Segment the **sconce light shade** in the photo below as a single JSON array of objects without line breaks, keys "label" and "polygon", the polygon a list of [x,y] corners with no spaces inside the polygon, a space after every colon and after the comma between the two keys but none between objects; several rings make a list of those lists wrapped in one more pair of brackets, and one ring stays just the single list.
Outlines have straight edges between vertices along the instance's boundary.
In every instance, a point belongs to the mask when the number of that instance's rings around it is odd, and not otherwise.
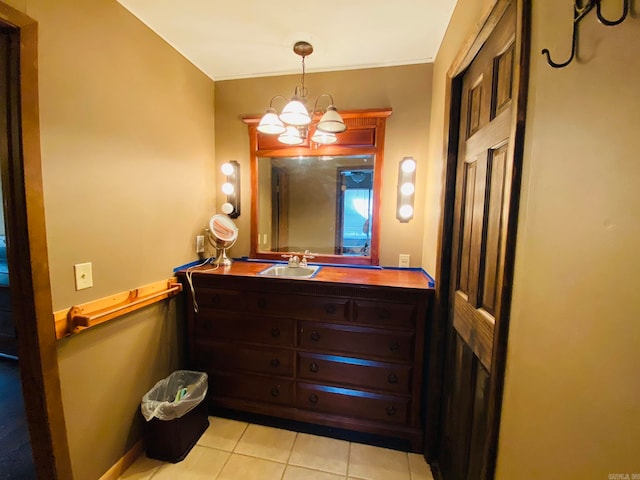
[{"label": "sconce light shade", "polygon": [[330,105],[327,110],[321,118],[317,126],[317,129],[323,132],[330,133],[340,133],[345,132],[347,128],[344,121],[337,111],[336,107],[334,105]]},{"label": "sconce light shade", "polygon": [[279,119],[275,109],[270,107],[262,118],[257,128],[259,132],[267,134],[280,134],[284,133],[286,129],[284,125],[280,119]]},{"label": "sconce light shade", "polygon": [[403,184],[402,184],[400,188],[401,194],[404,196],[408,196],[413,194],[415,190],[415,186],[411,183],[407,182]]},{"label": "sconce light shade", "polygon": [[408,222],[413,216],[413,208],[411,205],[405,204],[400,206],[398,210],[398,214],[401,222],[403,221]]},{"label": "sconce light shade", "polygon": [[279,117],[281,121],[289,125],[296,126],[304,126],[311,123],[311,118],[307,109],[301,101],[294,97],[283,109],[283,110]]},{"label": "sconce light shade", "polygon": [[414,214],[415,173],[417,164],[415,160],[411,157],[404,157],[399,164],[397,195],[397,219],[402,223],[407,223],[413,218]]},{"label": "sconce light shade", "polygon": [[226,202],[221,207],[222,211],[230,217],[235,218],[239,217],[240,213],[240,166],[238,162],[234,160],[225,163],[221,166],[221,171],[227,178],[222,187],[222,191],[226,196]]},{"label": "sconce light shade", "polygon": [[227,195],[231,195],[236,192],[233,184],[229,182],[225,182],[224,184],[223,182],[222,189],[223,193]]}]

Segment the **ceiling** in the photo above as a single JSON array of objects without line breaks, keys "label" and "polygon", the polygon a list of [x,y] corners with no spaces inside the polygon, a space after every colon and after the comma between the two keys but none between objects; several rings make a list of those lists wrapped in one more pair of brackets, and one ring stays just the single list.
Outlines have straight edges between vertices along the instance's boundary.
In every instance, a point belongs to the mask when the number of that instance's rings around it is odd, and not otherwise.
[{"label": "ceiling", "polygon": [[331,71],[425,63],[434,60],[457,0],[324,0],[320,2],[245,0],[117,0],[126,8],[211,78],[215,81],[296,73],[301,72],[301,59],[293,53],[292,47],[296,41],[303,40],[313,44],[314,52],[305,59],[306,72]]}]

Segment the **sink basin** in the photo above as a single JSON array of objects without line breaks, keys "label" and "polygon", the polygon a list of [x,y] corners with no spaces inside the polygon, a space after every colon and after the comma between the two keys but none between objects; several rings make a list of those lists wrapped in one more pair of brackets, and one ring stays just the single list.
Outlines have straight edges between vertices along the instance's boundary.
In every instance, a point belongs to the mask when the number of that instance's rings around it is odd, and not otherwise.
[{"label": "sink basin", "polygon": [[294,266],[275,264],[258,273],[258,275],[271,277],[288,278],[312,278],[318,271],[321,267],[317,265],[315,266],[302,266],[292,267]]}]

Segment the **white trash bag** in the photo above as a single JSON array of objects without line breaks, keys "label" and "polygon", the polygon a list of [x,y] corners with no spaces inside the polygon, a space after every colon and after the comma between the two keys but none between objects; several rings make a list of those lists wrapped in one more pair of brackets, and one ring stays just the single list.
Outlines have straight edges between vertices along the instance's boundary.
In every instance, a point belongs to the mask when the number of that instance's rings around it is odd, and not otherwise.
[{"label": "white trash bag", "polygon": [[206,395],[208,387],[208,378],[207,373],[184,370],[178,370],[166,378],[157,382],[153,388],[142,397],[141,411],[147,422],[155,418],[162,420],[171,420],[182,417],[202,402]]}]

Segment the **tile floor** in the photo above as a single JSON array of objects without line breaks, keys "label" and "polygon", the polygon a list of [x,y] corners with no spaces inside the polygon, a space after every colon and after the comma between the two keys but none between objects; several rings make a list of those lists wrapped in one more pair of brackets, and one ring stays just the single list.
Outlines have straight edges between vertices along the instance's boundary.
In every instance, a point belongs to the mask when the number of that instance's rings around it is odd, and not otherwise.
[{"label": "tile floor", "polygon": [[120,480],[197,480],[201,479],[216,480],[407,480],[433,480],[430,470],[423,457],[417,454],[409,453],[269,427],[216,417],[210,417],[210,426],[186,458],[178,464],[165,463],[142,456],[121,476]]}]

